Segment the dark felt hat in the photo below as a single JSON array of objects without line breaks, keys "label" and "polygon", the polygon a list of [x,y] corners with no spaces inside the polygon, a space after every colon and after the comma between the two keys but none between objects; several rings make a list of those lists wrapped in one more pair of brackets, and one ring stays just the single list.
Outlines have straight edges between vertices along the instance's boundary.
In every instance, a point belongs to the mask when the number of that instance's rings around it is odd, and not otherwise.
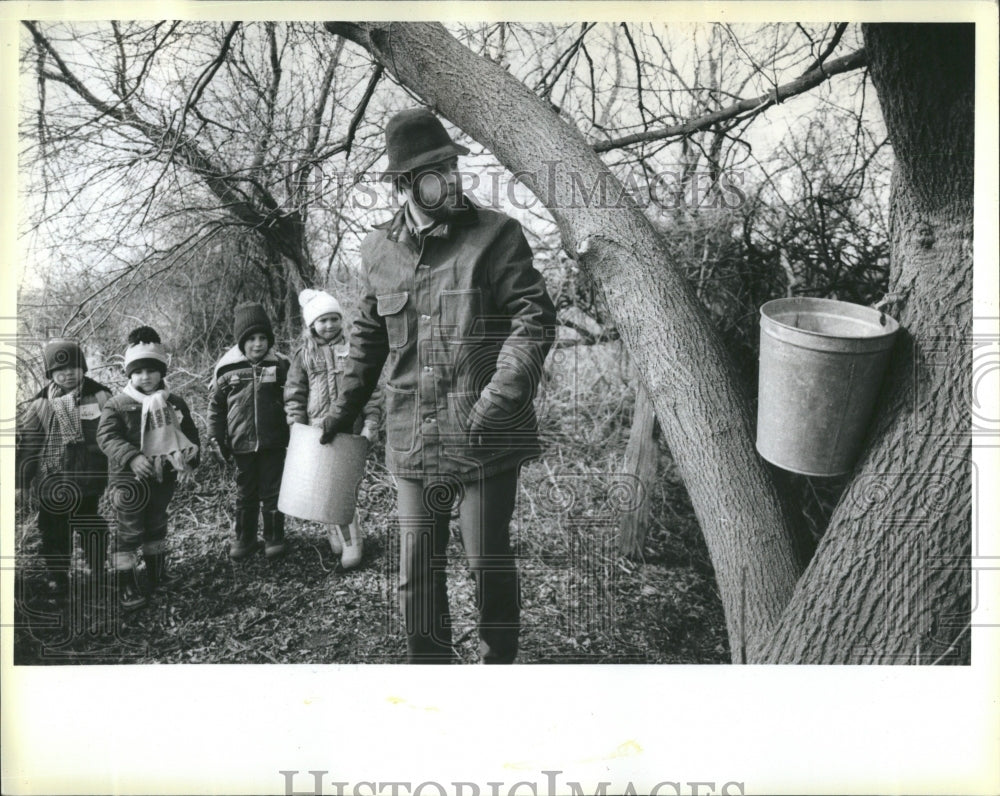
[{"label": "dark felt hat", "polygon": [[88,370],[87,364],[80,346],[76,341],[68,339],[54,339],[47,343],[43,350],[43,356],[46,378],[51,378],[52,373],[56,370],[67,367],[80,367],[84,373]]},{"label": "dark felt hat", "polygon": [[398,174],[411,172],[421,167],[459,155],[469,154],[469,149],[452,141],[439,119],[427,108],[420,107],[401,111],[391,118],[386,127],[386,145],[389,161],[387,171],[382,174],[381,180],[388,180]]},{"label": "dark felt hat", "polygon": [[234,335],[241,350],[247,338],[256,333],[262,333],[266,335],[270,346],[274,345],[274,333],[271,323],[263,306],[255,302],[248,302],[236,306],[234,313]]}]

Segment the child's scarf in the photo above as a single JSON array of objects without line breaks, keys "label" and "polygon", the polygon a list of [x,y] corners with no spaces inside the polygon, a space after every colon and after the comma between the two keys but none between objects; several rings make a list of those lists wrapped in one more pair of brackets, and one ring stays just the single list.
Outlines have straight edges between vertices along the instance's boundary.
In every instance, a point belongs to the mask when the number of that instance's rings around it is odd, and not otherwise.
[{"label": "child's scarf", "polygon": [[157,481],[162,482],[164,461],[169,462],[177,472],[182,473],[190,470],[188,463],[197,453],[198,447],[189,440],[178,427],[174,410],[167,400],[169,391],[164,387],[148,395],[141,392],[130,383],[125,386],[123,392],[142,406],[140,442],[140,450],[153,464]]},{"label": "child's scarf", "polygon": [[62,470],[65,449],[68,445],[85,442],[80,419],[79,405],[82,388],[82,383],[66,394],[57,384],[51,383],[47,392],[47,398],[52,409],[55,423],[46,438],[46,442],[40,465],[41,477]]}]

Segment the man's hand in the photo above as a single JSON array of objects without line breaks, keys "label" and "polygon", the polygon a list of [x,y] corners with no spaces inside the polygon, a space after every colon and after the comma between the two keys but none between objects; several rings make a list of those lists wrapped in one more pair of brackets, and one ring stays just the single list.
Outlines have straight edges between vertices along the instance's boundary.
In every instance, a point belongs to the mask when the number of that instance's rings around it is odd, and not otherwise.
[{"label": "man's hand", "polygon": [[363,426],[360,435],[366,439],[369,443],[373,442],[377,433],[376,427],[366,421]]},{"label": "man's hand", "polygon": [[142,477],[149,478],[153,477],[155,473],[153,463],[141,453],[129,461],[129,467],[137,477]]},{"label": "man's hand", "polygon": [[337,433],[350,433],[353,423],[338,414],[329,414],[323,417],[322,426],[323,431],[320,440],[320,444],[329,444]]},{"label": "man's hand", "polygon": [[507,420],[507,415],[500,406],[481,396],[470,412],[468,439],[468,444],[473,447],[487,445],[496,434],[504,428]]}]

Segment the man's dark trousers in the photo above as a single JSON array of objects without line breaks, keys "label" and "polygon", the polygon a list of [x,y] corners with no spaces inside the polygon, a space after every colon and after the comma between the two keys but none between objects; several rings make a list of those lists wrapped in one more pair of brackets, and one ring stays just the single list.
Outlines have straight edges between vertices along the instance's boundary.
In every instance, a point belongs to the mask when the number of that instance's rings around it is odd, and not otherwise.
[{"label": "man's dark trousers", "polygon": [[400,605],[406,628],[409,663],[446,663],[457,662],[453,649],[446,580],[447,546],[452,505],[460,500],[460,531],[467,561],[476,581],[476,604],[479,614],[480,655],[484,664],[512,663],[517,653],[520,612],[518,574],[510,544],[509,527],[517,491],[517,469],[509,469],[488,477],[461,483],[456,478],[397,479],[400,532]]}]

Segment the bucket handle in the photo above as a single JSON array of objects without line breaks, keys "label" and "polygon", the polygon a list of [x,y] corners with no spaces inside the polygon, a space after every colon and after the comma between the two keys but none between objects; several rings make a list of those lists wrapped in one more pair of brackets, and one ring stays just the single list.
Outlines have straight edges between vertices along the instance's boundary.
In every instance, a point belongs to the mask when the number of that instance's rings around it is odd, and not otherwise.
[{"label": "bucket handle", "polygon": [[886,293],[879,301],[872,305],[872,309],[877,310],[880,314],[880,325],[885,326],[887,321],[886,308],[890,305],[895,305],[902,302],[904,295],[900,292]]}]

